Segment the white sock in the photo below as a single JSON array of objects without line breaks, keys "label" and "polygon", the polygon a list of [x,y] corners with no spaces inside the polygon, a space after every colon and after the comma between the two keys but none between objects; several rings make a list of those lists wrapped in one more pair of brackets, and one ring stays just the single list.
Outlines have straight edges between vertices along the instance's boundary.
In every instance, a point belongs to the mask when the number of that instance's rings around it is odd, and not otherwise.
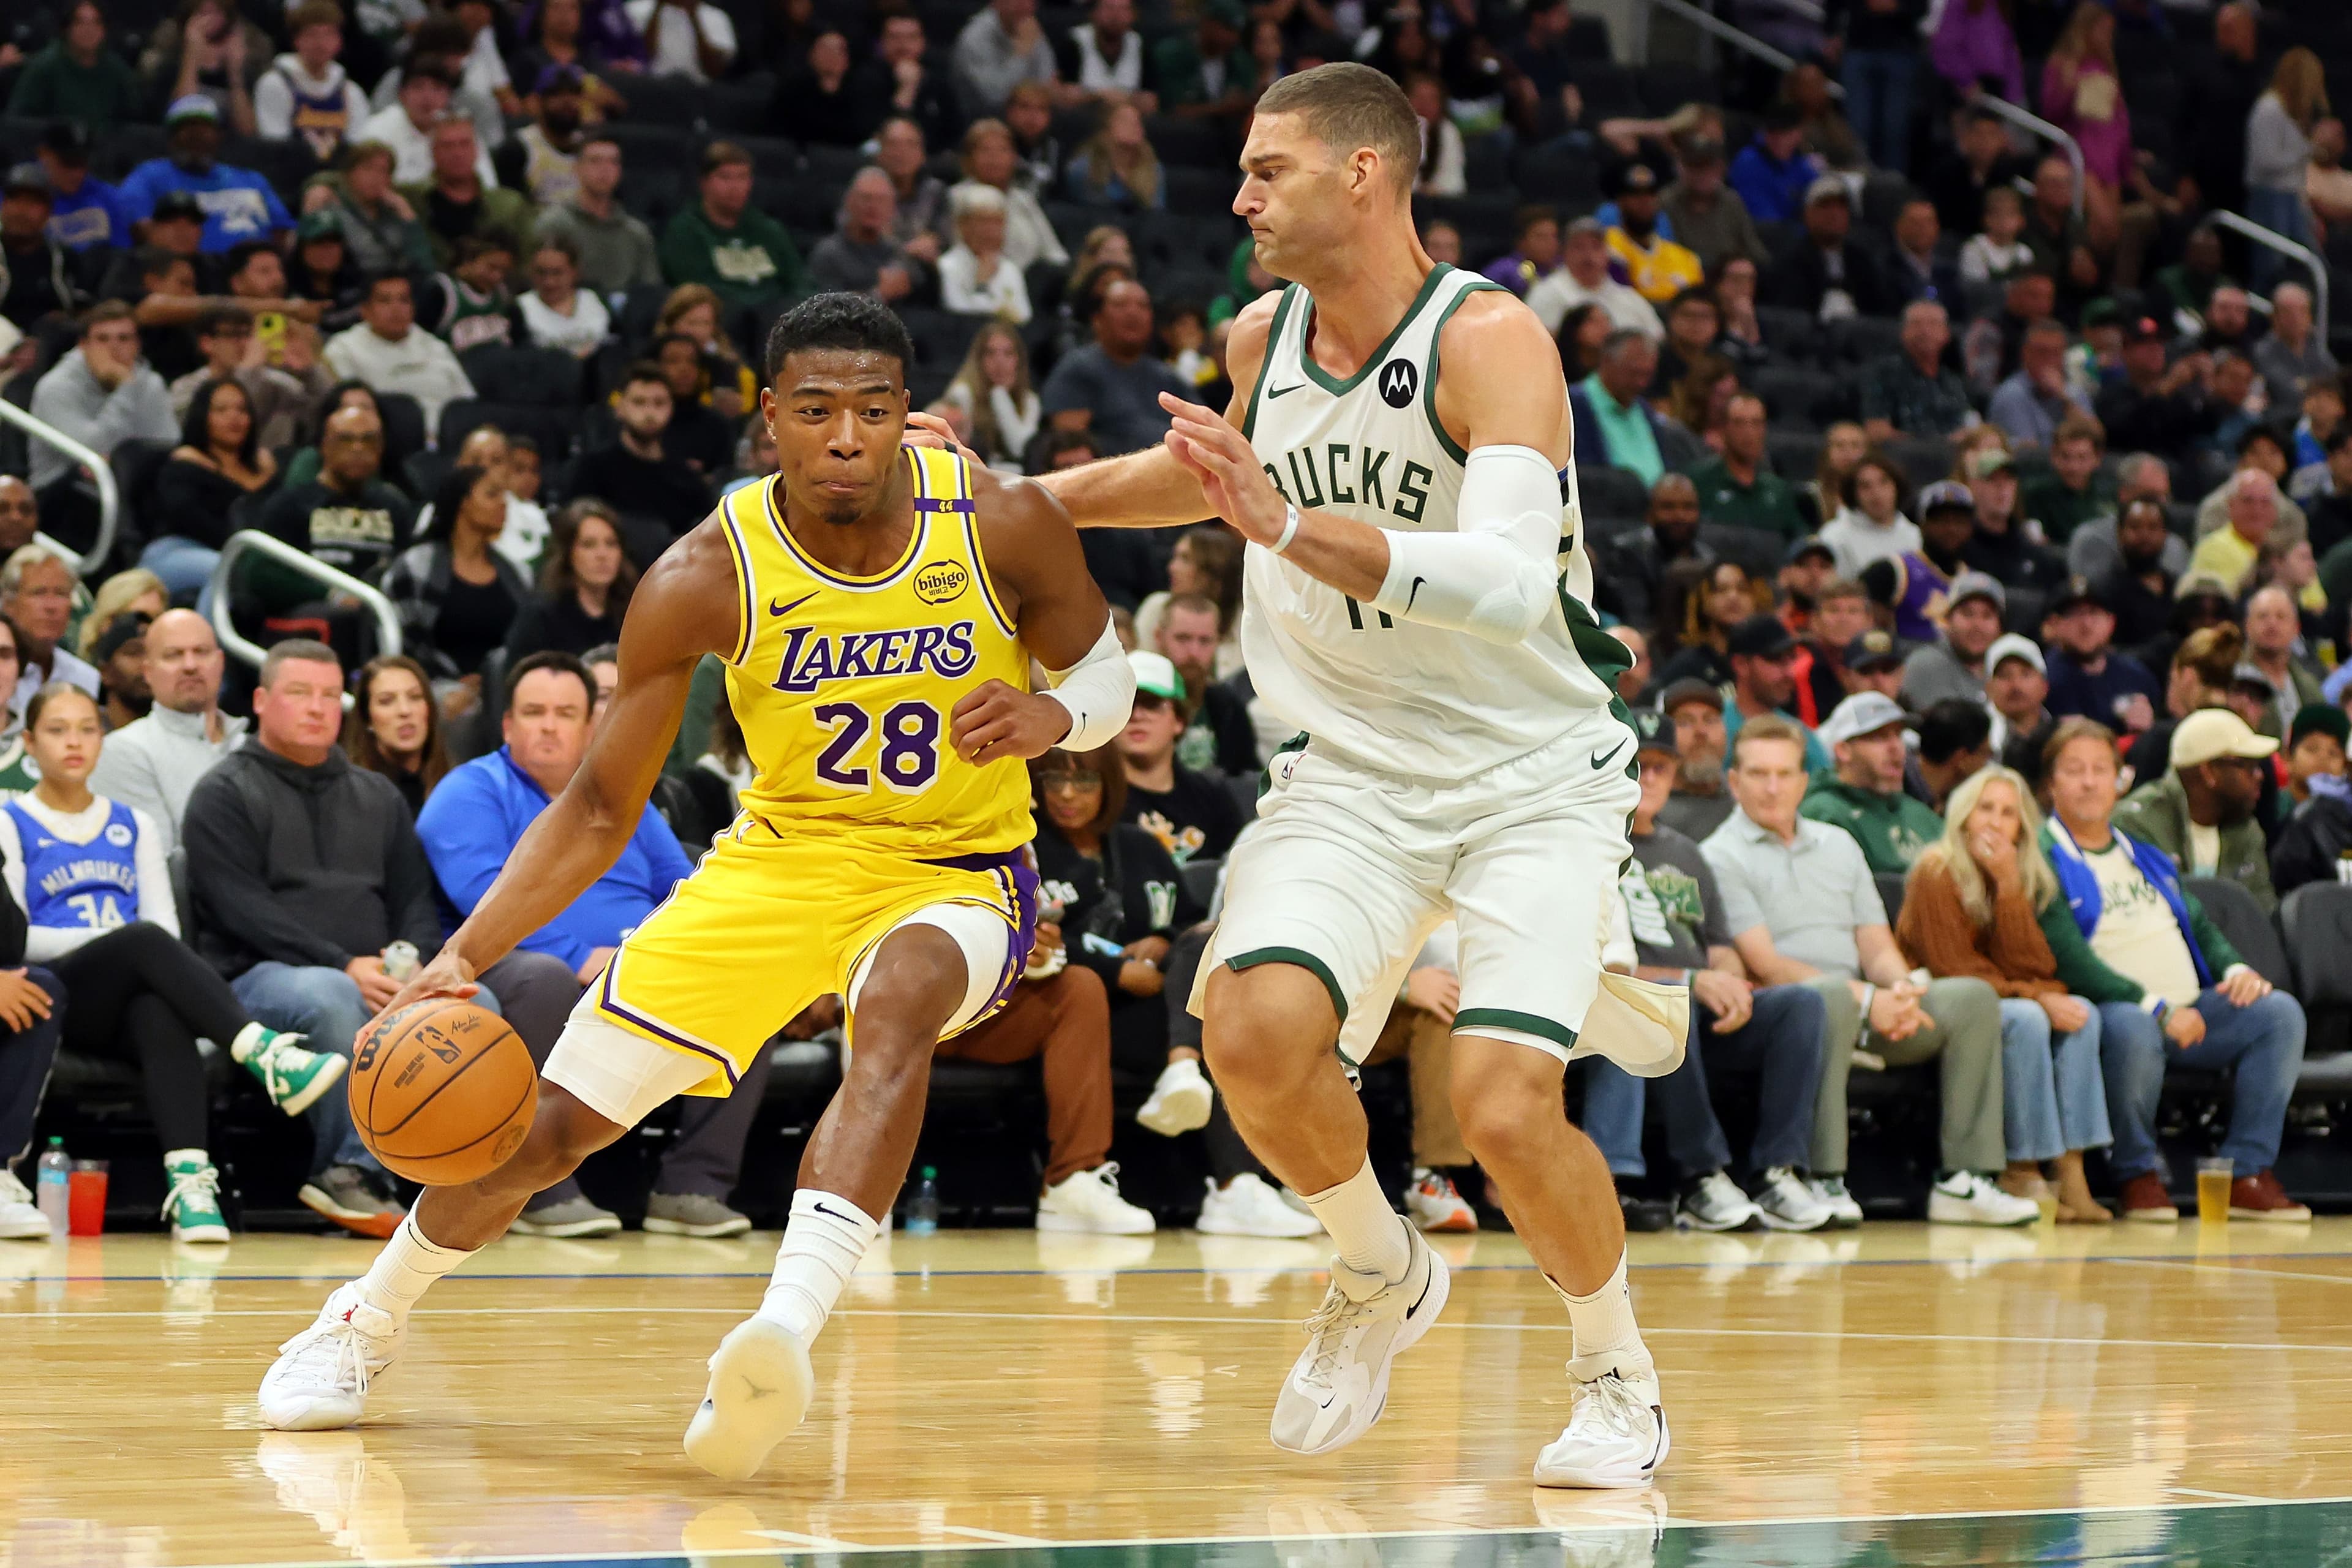
[{"label": "white sock", "polygon": [[250,1020],[237,1034],[230,1044],[230,1053],[233,1060],[242,1066],[259,1045],[265,1031],[262,1025]]},{"label": "white sock", "polygon": [[413,1212],[405,1215],[368,1271],[355,1285],[364,1300],[404,1322],[413,1306],[433,1284],[465,1262],[475,1252],[441,1247],[423,1236]]},{"label": "white sock", "polygon": [[1547,1280],[1567,1307],[1572,1331],[1574,1357],[1580,1358],[1629,1350],[1647,1357],[1631,1306],[1625,1259],[1622,1253],[1613,1271],[1601,1288],[1589,1296],[1576,1296],[1546,1275]]},{"label": "white sock", "polygon": [[785,1325],[807,1343],[821,1331],[845,1281],[880,1230],[880,1225],[852,1202],[836,1194],[803,1188],[795,1193],[772,1279],[757,1315]]},{"label": "white sock", "polygon": [[1339,1247],[1339,1258],[1351,1268],[1396,1281],[1405,1276],[1412,1256],[1405,1225],[1381,1189],[1368,1159],[1352,1177],[1322,1192],[1300,1196]]}]

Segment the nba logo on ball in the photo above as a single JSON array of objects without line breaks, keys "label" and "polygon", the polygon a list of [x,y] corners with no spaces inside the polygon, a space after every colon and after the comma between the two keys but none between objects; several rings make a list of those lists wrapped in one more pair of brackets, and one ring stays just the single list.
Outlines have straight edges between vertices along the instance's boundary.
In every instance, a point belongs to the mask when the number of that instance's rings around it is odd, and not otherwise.
[{"label": "nba logo on ball", "polygon": [[1384,402],[1392,408],[1402,409],[1411,405],[1417,390],[1417,369],[1410,361],[1396,358],[1384,364],[1379,374],[1377,384],[1379,392]]}]

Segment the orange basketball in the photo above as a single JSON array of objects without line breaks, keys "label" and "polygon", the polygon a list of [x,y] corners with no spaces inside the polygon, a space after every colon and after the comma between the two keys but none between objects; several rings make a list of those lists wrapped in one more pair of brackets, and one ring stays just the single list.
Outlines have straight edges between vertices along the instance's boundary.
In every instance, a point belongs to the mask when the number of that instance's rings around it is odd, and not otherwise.
[{"label": "orange basketball", "polygon": [[427,1185],[457,1185],[478,1180],[503,1164],[520,1146],[535,1117],[538,1071],[526,1046],[500,1017],[468,1003],[447,997],[428,997],[384,1017],[357,1046],[347,1080],[352,1119],[366,1146],[392,1172]]}]

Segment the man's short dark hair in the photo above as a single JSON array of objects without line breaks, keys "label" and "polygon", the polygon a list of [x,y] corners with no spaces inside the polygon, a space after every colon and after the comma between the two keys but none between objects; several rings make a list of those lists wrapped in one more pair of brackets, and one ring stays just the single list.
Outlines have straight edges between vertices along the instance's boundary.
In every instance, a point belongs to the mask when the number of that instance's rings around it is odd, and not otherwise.
[{"label": "man's short dark hair", "polygon": [[412,80],[434,80],[454,93],[460,79],[439,55],[416,55],[423,46],[419,43],[412,47],[412,60],[403,70],[401,86],[404,88]]},{"label": "man's short dark hair", "polygon": [[659,385],[666,394],[670,391],[668,381],[658,365],[650,361],[641,360],[631,363],[625,372],[619,388],[625,393],[629,387],[641,383],[652,383]]},{"label": "man's short dark hair", "polygon": [[531,436],[517,433],[505,436],[509,458],[518,453],[527,453],[535,458],[541,457],[541,447]]},{"label": "man's short dark hair", "polygon": [[122,300],[111,300],[100,302],[83,316],[80,323],[81,336],[85,338],[97,327],[116,321],[136,321],[135,312],[130,304]]},{"label": "man's short dark hair", "polygon": [[1960,754],[1989,745],[1992,723],[1989,710],[1977,700],[1953,697],[1929,706],[1917,727],[1921,760],[1941,765]]},{"label": "man's short dark hair", "polygon": [[737,165],[755,167],[753,157],[746,148],[736,142],[722,140],[710,142],[703,150],[700,160],[700,174],[707,177],[723,168]]},{"label": "man's short dark hair", "polygon": [[762,366],[767,385],[774,387],[788,356],[798,352],[827,350],[877,353],[898,360],[902,377],[916,357],[911,337],[902,321],[880,301],[866,294],[838,291],[815,294],[782,315],[770,331]]},{"label": "man's short dark hair", "polygon": [[260,670],[259,686],[264,689],[272,688],[276,675],[284,665],[292,662],[325,663],[334,665],[341,671],[340,655],[326,643],[312,638],[289,638],[272,645],[267,652]]},{"label": "man's short dark hair", "polygon": [[253,312],[242,304],[223,301],[206,306],[197,315],[193,322],[194,334],[199,339],[220,336],[226,331],[250,333],[254,324]]},{"label": "man's short dark hair", "polygon": [[488,227],[460,237],[453,244],[451,255],[453,268],[466,266],[488,254],[502,253],[511,258],[516,254],[516,245],[507,232],[498,227]]},{"label": "man's short dark hair", "polygon": [[587,661],[579,657],[559,649],[543,649],[527,656],[514,664],[508,673],[504,691],[505,708],[511,709],[523,679],[538,670],[552,670],[572,675],[581,682],[586,701],[593,707],[596,692],[596,684]]},{"label": "man's short dark hair", "polygon": [[1550,205],[1537,204],[1522,205],[1516,211],[1513,232],[1516,237],[1522,238],[1533,228],[1544,223],[1559,224],[1559,218],[1557,210]]},{"label": "man's short dark hair", "polygon": [[135,260],[142,279],[162,275],[174,264],[190,260],[186,257],[163,247],[151,245],[141,247],[135,253]]},{"label": "man's short dark hair", "polygon": [[87,132],[77,121],[62,120],[51,122],[44,131],[38,145],[40,150],[47,153],[62,165],[68,168],[87,168],[89,162],[90,140]]},{"label": "man's short dark hair", "polygon": [[387,268],[372,272],[366,276],[362,298],[363,302],[372,302],[381,285],[396,280],[405,286],[412,286],[412,280],[406,272],[395,268]]},{"label": "man's short dark hair", "polygon": [[274,256],[278,254],[275,247],[264,240],[248,240],[233,247],[226,254],[226,276],[233,278],[242,273],[256,255],[266,252]]}]

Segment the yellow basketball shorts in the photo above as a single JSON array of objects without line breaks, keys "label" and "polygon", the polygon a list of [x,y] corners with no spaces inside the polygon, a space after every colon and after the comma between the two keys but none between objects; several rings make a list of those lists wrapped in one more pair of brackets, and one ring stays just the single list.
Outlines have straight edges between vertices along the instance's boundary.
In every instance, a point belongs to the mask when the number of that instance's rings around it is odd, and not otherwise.
[{"label": "yellow basketball shorts", "polygon": [[1036,930],[1036,877],[1018,851],[922,860],[831,834],[780,829],[748,813],[712,846],[691,876],[626,937],[595,988],[596,1015],[646,1038],[709,1061],[710,1074],[687,1092],[723,1098],[776,1031],[823,994],[847,994],[851,976],[870,949],[909,916],[941,904],[977,904],[1006,921],[1005,964],[994,994],[973,1022],[998,1011],[1023,973]]}]

